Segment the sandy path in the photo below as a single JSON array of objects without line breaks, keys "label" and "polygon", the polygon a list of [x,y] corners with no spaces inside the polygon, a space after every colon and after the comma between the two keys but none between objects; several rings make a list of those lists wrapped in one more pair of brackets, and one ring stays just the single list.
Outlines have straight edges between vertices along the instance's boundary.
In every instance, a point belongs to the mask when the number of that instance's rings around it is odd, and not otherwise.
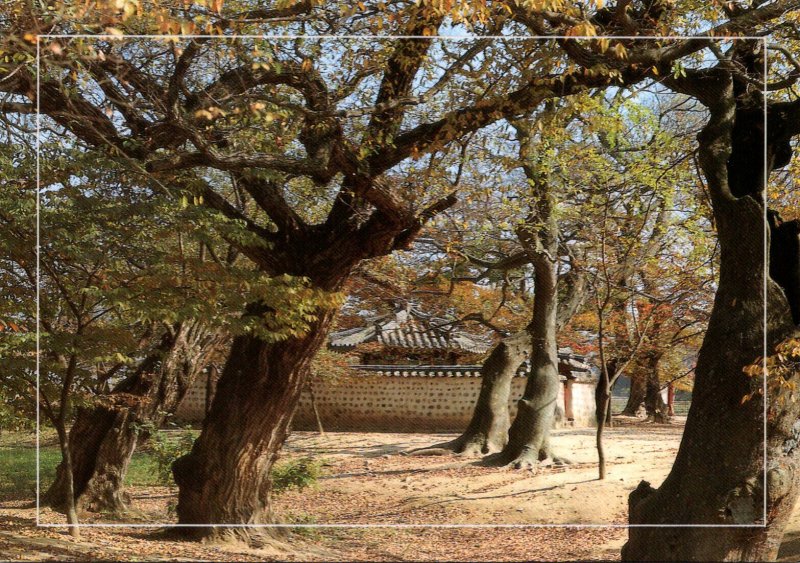
[{"label": "sandy path", "polygon": [[607,479],[598,482],[593,429],[565,429],[554,432],[553,443],[556,450],[574,462],[566,468],[547,467],[535,472],[481,466],[479,460],[447,456],[414,456],[401,453],[455,437],[451,435],[388,434],[354,434],[332,433],[322,437],[310,432],[295,436],[287,446],[285,457],[320,456],[327,461],[328,476],[324,477],[316,490],[281,495],[277,507],[290,511],[310,500],[318,523],[443,524],[623,524],[626,520],[627,496],[643,478],[657,487],[666,475],[676,454],[682,428],[677,426],[620,427],[608,430],[605,441],[608,461]]}]

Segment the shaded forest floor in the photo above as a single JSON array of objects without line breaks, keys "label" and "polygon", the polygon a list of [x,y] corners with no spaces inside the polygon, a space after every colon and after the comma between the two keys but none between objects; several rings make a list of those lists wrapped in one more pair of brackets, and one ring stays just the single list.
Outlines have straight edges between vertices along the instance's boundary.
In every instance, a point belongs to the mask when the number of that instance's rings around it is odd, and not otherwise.
[{"label": "shaded forest floor", "polygon": [[[211,561],[276,560],[353,560],[376,561],[429,560],[616,560],[627,535],[625,528],[591,527],[524,528],[515,526],[538,524],[622,525],[627,521],[627,494],[644,478],[657,487],[666,475],[677,451],[683,424],[661,426],[625,418],[607,433],[608,478],[598,482],[593,429],[564,429],[556,431],[553,441],[556,450],[575,462],[566,468],[542,468],[536,472],[482,467],[477,460],[448,456],[405,455],[408,450],[441,442],[453,435],[360,433],[328,433],[296,432],[285,446],[284,460],[310,456],[323,462],[323,474],[312,488],[286,491],[275,498],[276,509],[289,527],[291,547],[250,550],[237,545],[211,546],[175,539],[166,528],[83,528],[81,541],[72,541],[62,528],[35,528],[35,508],[29,491],[3,491],[0,501],[0,555],[11,560],[207,560]],[[175,491],[169,487],[131,486],[134,512],[119,521],[104,515],[84,515],[84,522],[153,524],[174,522]],[[794,515],[781,556],[784,561],[796,561],[800,552],[800,520]],[[64,517],[45,508],[40,513],[41,523],[62,523]],[[388,527],[350,528],[338,526],[368,524]],[[0,456],[9,455],[9,448],[0,448]],[[455,524],[469,527],[446,527]]]}]

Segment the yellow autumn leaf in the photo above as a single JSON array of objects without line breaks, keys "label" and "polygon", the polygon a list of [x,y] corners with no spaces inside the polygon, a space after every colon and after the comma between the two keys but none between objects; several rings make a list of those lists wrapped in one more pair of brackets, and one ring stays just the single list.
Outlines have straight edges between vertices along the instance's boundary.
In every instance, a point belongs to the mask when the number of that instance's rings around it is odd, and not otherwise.
[{"label": "yellow autumn leaf", "polygon": [[137,11],[137,7],[135,3],[130,1],[124,3],[123,10],[123,20],[135,15],[136,11]]},{"label": "yellow autumn leaf", "polygon": [[180,31],[182,35],[189,35],[193,34],[196,30],[196,26],[195,26],[194,22],[189,21],[185,21],[180,23]]}]

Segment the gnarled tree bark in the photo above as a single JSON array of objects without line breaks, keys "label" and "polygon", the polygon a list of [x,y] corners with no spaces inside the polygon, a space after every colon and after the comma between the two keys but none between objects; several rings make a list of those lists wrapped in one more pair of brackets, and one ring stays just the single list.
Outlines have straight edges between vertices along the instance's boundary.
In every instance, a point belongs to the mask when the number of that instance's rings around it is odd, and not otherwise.
[{"label": "gnarled tree bark", "polygon": [[[192,530],[196,535],[218,539],[236,538],[258,543],[260,535],[274,536],[274,530],[267,532],[245,527],[254,524],[267,524],[274,521],[269,496],[271,484],[270,470],[286,437],[312,358],[323,344],[334,314],[331,309],[320,313],[304,335],[272,343],[248,334],[235,337],[230,355],[221,376],[210,412],[204,423],[202,433],[189,454],[177,460],[173,466],[173,474],[179,487],[178,516],[181,524],[210,524],[231,525],[236,527],[200,528]],[[250,306],[249,314],[264,314],[263,305]]]},{"label": "gnarled tree bark", "polygon": [[[532,324],[523,330],[505,338],[494,347],[482,366],[481,373],[481,389],[470,422],[464,432],[455,440],[432,447],[442,448],[466,455],[486,454],[499,452],[507,444],[510,419],[508,406],[512,379],[526,360],[532,356],[533,350],[531,336]],[[565,286],[564,295],[557,303],[556,333],[565,326],[584,302],[586,295],[586,277],[573,259],[570,271],[559,278],[558,283]]]},{"label": "gnarled tree bark", "polygon": [[[775,559],[785,525],[797,498],[800,470],[796,423],[800,409],[800,402],[788,400],[781,404],[772,397],[766,422],[768,437],[764,442],[764,397],[757,394],[750,401],[742,399],[760,388],[762,382],[743,373],[743,368],[756,362],[763,354],[765,328],[768,351],[796,331],[788,299],[797,288],[785,287],[775,278],[773,261],[765,285],[764,256],[764,174],[763,117],[760,98],[745,95],[747,88],[741,85],[736,89],[729,73],[721,69],[689,74],[690,85],[710,110],[710,119],[699,136],[700,162],[710,191],[721,249],[719,283],[707,332],[698,357],[693,398],[679,452],[670,474],[657,490],[644,481],[629,499],[630,523],[649,526],[631,529],[621,557],[628,561],[754,561]],[[786,164],[789,136],[784,123],[775,122],[781,115],[771,112],[766,165],[769,171]],[[800,257],[794,249],[772,236],[769,256],[797,266]],[[714,528],[684,527],[658,527],[665,524],[739,526]],[[764,475],[765,453],[768,466]]]},{"label": "gnarled tree bark", "polygon": [[[335,313],[332,308],[319,307],[304,332],[276,342],[263,340],[256,334],[244,334],[235,338],[202,430],[190,453],[178,459],[171,468],[179,490],[177,510],[179,521],[190,536],[212,540],[241,540],[254,545],[282,536],[278,528],[262,527],[275,522],[270,500],[271,480],[270,471],[288,434],[291,421],[307,379],[311,360],[324,343]],[[321,292],[339,292],[360,260],[387,254],[409,245],[431,217],[455,203],[453,195],[438,201],[419,213],[405,209],[395,201],[389,187],[382,179],[353,175],[346,179],[352,189],[368,190],[361,183],[374,187],[375,208],[366,220],[355,221],[340,230],[327,230],[328,226],[310,227],[297,218],[291,227],[286,226],[286,241],[276,243],[271,252],[282,257],[284,262],[259,261],[260,255],[254,255],[259,268],[273,275],[285,274],[305,277],[312,288]],[[262,303],[252,303],[245,314],[261,317],[272,311]],[[350,206],[344,212],[353,212]]]},{"label": "gnarled tree bark", "polygon": [[532,347],[529,331],[526,329],[504,339],[493,348],[490,354],[481,367],[481,388],[471,420],[464,432],[455,440],[432,447],[448,449],[460,454],[469,455],[489,454],[502,450],[507,442],[510,418],[508,405],[512,380],[522,364],[530,356]]},{"label": "gnarled tree bark", "polygon": [[508,431],[508,442],[496,458],[496,462],[502,464],[513,464],[515,468],[531,467],[552,456],[549,440],[550,431],[554,423],[559,385],[558,361],[556,337],[557,280],[555,260],[547,256],[537,254],[535,262],[535,277],[536,291],[533,318],[529,331],[533,347],[530,371],[523,396],[518,402],[518,412]]},{"label": "gnarled tree bark", "polygon": [[643,370],[635,369],[630,372],[630,389],[628,399],[626,405],[620,414],[627,416],[636,416],[640,411],[642,405],[645,401],[647,390],[646,374]]},{"label": "gnarled tree bark", "polygon": [[504,465],[509,464],[517,468],[532,467],[551,456],[549,437],[554,422],[560,381],[558,369],[557,338],[558,293],[557,289],[558,225],[554,212],[555,198],[547,177],[536,165],[529,125],[519,121],[513,121],[519,140],[519,154],[523,170],[532,188],[531,212],[524,224],[517,228],[517,235],[523,247],[530,257],[534,268],[535,293],[532,320],[527,330],[532,344],[531,366],[523,396],[518,402],[517,414],[508,431],[508,440],[502,450],[488,462]]}]

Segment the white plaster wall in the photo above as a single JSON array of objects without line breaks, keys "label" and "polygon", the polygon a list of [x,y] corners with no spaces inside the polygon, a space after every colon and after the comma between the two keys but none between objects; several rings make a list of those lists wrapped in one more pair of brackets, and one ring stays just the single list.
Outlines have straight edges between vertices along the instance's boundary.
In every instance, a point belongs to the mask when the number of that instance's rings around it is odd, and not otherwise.
[{"label": "white plaster wall", "polygon": [[[315,382],[314,391],[324,428],[330,430],[349,430],[397,432],[461,431],[470,420],[480,389],[481,378],[435,377],[390,377],[378,375],[358,375],[337,383]],[[572,387],[574,426],[592,426],[594,419],[594,387],[590,384],[574,383]],[[177,411],[176,418],[187,421],[202,421],[205,399],[205,378],[198,378]],[[316,429],[316,423],[311,406],[310,394],[304,389],[293,423],[294,429]],[[523,394],[526,378],[513,378],[509,406],[511,417],[515,416],[519,399]],[[564,424],[564,384],[559,387],[556,427]]]}]

